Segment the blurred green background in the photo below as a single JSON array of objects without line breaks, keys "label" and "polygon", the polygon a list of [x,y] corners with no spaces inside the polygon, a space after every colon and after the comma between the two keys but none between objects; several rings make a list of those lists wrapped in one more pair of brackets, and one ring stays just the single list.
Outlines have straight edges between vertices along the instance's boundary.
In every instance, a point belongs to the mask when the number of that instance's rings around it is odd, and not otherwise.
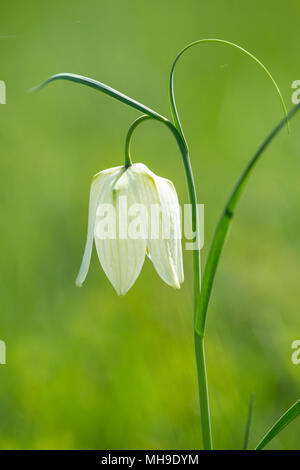
[{"label": "blurred green background", "polygon": [[[7,365],[0,365],[0,449],[196,449],[202,446],[193,348],[192,315],[192,252],[185,252],[185,283],[178,293],[162,283],[148,260],[131,292],[119,299],[99,266],[95,251],[84,288],[76,290],[74,282],[81,261],[86,235],[89,186],[93,173],[122,163],[126,129],[139,113],[95,91],[68,82],[56,82],[34,96],[26,91],[54,73],[71,72],[86,75],[104,82],[169,116],[168,80],[171,63],[179,49],[187,43],[203,37],[217,37],[236,42],[256,54],[274,74],[290,109],[293,80],[300,79],[299,56],[299,1],[173,1],[104,0],[29,2],[2,2],[0,16],[0,79],[7,83],[7,104],[0,106],[1,142],[0,177],[1,208],[0,337],[7,344]],[[209,311],[206,343],[208,376],[215,447],[235,449],[242,445],[250,393],[256,394],[251,443],[252,447],[287,407],[300,397],[300,367],[291,363],[291,343],[300,337],[300,216],[300,139],[300,115],[293,120],[291,136],[284,130],[264,155],[240,203],[219,267]],[[204,261],[220,211],[234,183],[251,155],[282,115],[281,105],[267,77],[255,64],[235,50],[217,45],[205,45],[189,51],[179,65],[175,77],[178,106],[189,142],[199,198],[205,205],[205,245],[201,255]],[[136,132],[132,151],[134,160],[146,163],[153,171],[174,181],[182,204],[188,202],[182,164],[174,140],[164,127],[149,121]],[[300,449],[300,420],[294,421],[267,448]]]}]

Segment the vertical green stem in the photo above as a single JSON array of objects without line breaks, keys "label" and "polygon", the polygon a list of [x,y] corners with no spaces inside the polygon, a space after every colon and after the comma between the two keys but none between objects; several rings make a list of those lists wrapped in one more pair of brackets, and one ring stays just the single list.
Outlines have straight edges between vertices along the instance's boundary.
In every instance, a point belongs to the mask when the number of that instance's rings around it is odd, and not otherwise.
[{"label": "vertical green stem", "polygon": [[[206,450],[212,450],[212,443],[208,394],[208,389],[206,372],[204,348],[204,334],[200,334],[197,328],[196,320],[200,305],[201,283],[201,268],[200,249],[194,249],[193,254],[194,284],[194,336],[196,360],[201,419],[203,446]],[[193,230],[197,235],[197,241],[199,234],[199,223],[197,215],[197,199],[193,173],[190,161],[187,145],[182,132],[170,122],[164,123],[169,127],[175,137],[181,153],[183,161],[188,188],[190,201],[192,206],[192,226]]]},{"label": "vertical green stem", "polygon": [[[201,281],[201,273],[200,250],[196,248],[193,252],[194,280],[194,334],[196,361],[199,393],[203,446],[205,450],[212,450],[212,444],[208,392],[206,371],[204,349],[204,335],[198,330],[196,320],[200,305]],[[125,148],[125,166],[131,166],[130,147],[130,143],[133,132],[139,124],[148,119],[154,119],[164,123],[171,131],[176,140],[178,146],[181,153],[183,163],[186,177],[189,195],[192,207],[192,229],[199,237],[199,224],[197,214],[197,200],[195,187],[193,173],[189,157],[188,148],[182,132],[174,124],[167,120],[156,119],[156,116],[142,115],[131,125],[127,134]],[[195,239],[198,243],[198,238]]]},{"label": "vertical green stem", "polygon": [[[196,361],[199,392],[203,446],[207,451],[212,449],[209,403],[204,350],[204,335],[198,330],[196,320],[200,305],[201,281],[201,273],[200,250],[198,248],[193,250],[194,282],[194,334]],[[125,146],[125,167],[129,167],[132,163],[130,155],[130,144],[133,132],[139,124],[148,119],[154,119],[164,123],[171,131],[175,138],[181,153],[183,163],[186,177],[190,201],[192,206],[192,231],[197,234],[195,239],[198,245],[199,227],[199,223],[197,215],[197,200],[195,184],[186,141],[181,130],[168,120],[157,119],[156,116],[143,115],[136,119],[130,127],[127,134]]]},{"label": "vertical green stem", "polygon": [[203,443],[204,449],[211,450],[212,448],[212,441],[210,421],[209,403],[207,382],[206,371],[206,367],[204,345],[204,338],[202,337],[195,331],[194,339],[195,341],[195,348],[197,367],[198,381],[198,385],[200,401],[200,409],[201,419],[202,433]]}]

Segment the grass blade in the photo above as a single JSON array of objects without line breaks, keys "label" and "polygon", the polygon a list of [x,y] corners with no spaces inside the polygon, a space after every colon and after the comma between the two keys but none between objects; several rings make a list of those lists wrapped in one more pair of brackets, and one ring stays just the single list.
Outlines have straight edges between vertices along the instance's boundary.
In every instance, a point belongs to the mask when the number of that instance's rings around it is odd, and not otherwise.
[{"label": "grass blade", "polygon": [[[271,74],[264,64],[255,56],[251,53],[245,49],[238,45],[232,42],[221,39],[215,38],[204,38],[193,42],[184,47],[177,55],[173,63],[171,70],[169,84],[169,93],[171,109],[173,117],[175,124],[183,139],[186,145],[186,142],[176,106],[174,91],[174,73],[176,65],[179,59],[186,51],[194,46],[199,44],[212,43],[222,44],[236,49],[247,56],[257,64],[266,74],[271,81],[274,88],[280,99],[283,110],[286,118],[287,118],[287,112],[286,106],[279,88],[276,82]],[[289,130],[289,124],[288,119],[286,119],[287,126]]]},{"label": "grass blade", "polygon": [[250,434],[252,419],[253,414],[254,398],[255,397],[253,393],[252,392],[250,399],[249,407],[248,416],[246,427],[245,436],[244,441],[243,450],[247,450],[248,448]]},{"label": "grass blade", "polygon": [[246,184],[250,175],[259,159],[265,150],[284,126],[287,120],[290,120],[300,108],[300,104],[297,104],[287,115],[273,130],[258,149],[246,167],[234,188],[225,206],[216,229],[209,252],[204,272],[198,313],[196,319],[196,330],[200,335],[204,335],[206,321],[207,311],[210,298],[215,275],[222,250],[227,233],[234,214],[234,210]]},{"label": "grass blade", "polygon": [[292,407],[288,409],[272,427],[266,434],[254,450],[261,450],[279,433],[289,424],[297,417],[300,415],[300,400],[298,400]]}]

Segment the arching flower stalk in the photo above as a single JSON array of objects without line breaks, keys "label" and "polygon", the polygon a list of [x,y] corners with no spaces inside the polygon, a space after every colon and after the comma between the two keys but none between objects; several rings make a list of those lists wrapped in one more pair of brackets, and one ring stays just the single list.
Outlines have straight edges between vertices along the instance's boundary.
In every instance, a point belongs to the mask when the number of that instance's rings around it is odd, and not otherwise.
[{"label": "arching flower stalk", "polygon": [[[228,229],[237,203],[253,168],[268,145],[293,115],[300,109],[300,104],[288,114],[278,86],[266,67],[253,55],[236,44],[220,39],[202,39],[186,46],[176,57],[171,70],[169,85],[169,95],[173,122],[147,106],[100,82],[86,77],[68,73],[57,74],[49,78],[34,90],[40,89],[50,82],[58,80],[68,80],[88,86],[104,93],[144,114],[131,125],[127,135],[125,149],[125,165],[100,172],[94,178],[91,186],[87,240],[82,263],[77,279],[77,285],[81,285],[87,275],[94,240],[102,267],[118,294],[125,294],[133,284],[138,276],[147,253],[160,277],[169,285],[178,288],[183,280],[183,271],[180,221],[178,200],[174,186],[170,181],[155,175],[143,164],[132,164],[129,152],[130,142],[133,132],[139,124],[150,118],[162,123],[170,130],[176,141],[182,158],[192,210],[192,231],[199,235],[199,222],[197,216],[197,198],[193,174],[189,156],[188,146],[179,117],[174,97],[174,71],[180,57],[193,46],[208,43],[224,44],[240,51],[260,66],[270,79],[281,101],[285,116],[259,148],[243,172],[223,210],[212,241],[205,268],[203,280],[201,283],[200,248],[193,250],[194,272],[194,337],[199,390],[200,408],[203,444],[204,449],[212,449],[212,443],[204,345],[207,310],[216,271]],[[160,209],[159,219],[154,220],[154,226],[165,225],[167,220],[171,235],[166,240],[161,234],[154,240],[149,234],[149,216],[141,216],[140,225],[142,236],[125,238],[120,235],[129,219],[122,217],[121,200],[123,196],[132,204],[138,204],[148,208],[152,204],[157,204]],[[268,442],[285,426],[300,413],[300,400],[274,425],[257,448],[262,448]],[[112,224],[114,236],[106,237],[106,232],[101,224],[101,211],[106,204],[113,208],[114,220]],[[251,403],[245,442],[247,448],[250,429],[252,404]]]}]

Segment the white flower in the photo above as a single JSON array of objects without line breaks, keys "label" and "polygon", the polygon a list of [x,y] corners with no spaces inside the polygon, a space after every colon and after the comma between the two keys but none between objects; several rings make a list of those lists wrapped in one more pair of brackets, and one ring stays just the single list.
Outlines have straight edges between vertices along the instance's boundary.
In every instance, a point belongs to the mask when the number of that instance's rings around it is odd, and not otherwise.
[{"label": "white flower", "polygon": [[[170,286],[179,288],[184,279],[181,240],[181,231],[180,210],[176,191],[172,182],[156,175],[140,162],[127,168],[121,166],[102,171],[94,176],[91,187],[90,195],[88,229],[86,245],[81,267],[76,282],[78,286],[82,285],[88,272],[94,239],[101,265],[110,281],[119,295],[124,295],[133,285],[141,270],[147,253],[160,277]],[[114,209],[110,214],[111,218],[102,219],[104,214],[110,208]],[[110,232],[104,229],[104,225],[111,228]]]}]

